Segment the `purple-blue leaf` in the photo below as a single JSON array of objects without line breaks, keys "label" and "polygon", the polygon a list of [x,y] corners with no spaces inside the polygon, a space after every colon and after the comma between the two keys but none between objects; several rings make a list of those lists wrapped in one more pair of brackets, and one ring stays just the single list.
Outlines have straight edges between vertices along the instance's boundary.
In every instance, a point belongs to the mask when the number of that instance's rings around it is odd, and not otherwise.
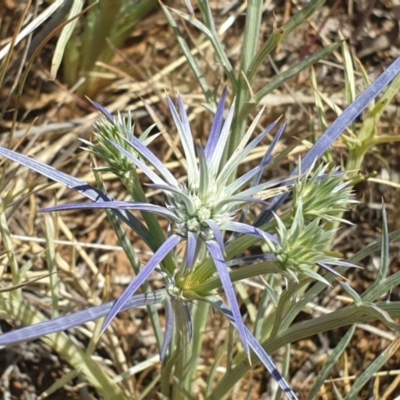
[{"label": "purple-blue leaf", "polygon": [[190,126],[184,108],[183,101],[179,96],[178,101],[181,114],[185,119],[182,121],[171,99],[167,98],[168,103],[170,110],[172,116],[180,137],[186,160],[187,164],[187,168],[188,180],[190,182],[197,180],[198,176],[196,161],[196,157],[194,148],[193,137],[190,130]]},{"label": "purple-blue leaf", "polygon": [[177,235],[172,235],[163,243],[153,256],[128,286],[122,294],[115,303],[112,308],[110,312],[106,318],[101,329],[102,334],[117,314],[121,311],[124,305],[128,300],[136,291],[162,261],[169,253],[170,251],[182,241],[181,237]]},{"label": "purple-blue leaf", "polygon": [[[81,311],[75,312],[71,314],[30,326],[17,329],[0,335],[0,346],[7,346],[35,339],[54,333],[64,331],[97,319],[106,316],[114,306],[115,301],[111,301],[97,306],[91,307]],[[165,289],[154,292],[136,295],[128,299],[121,309],[123,311],[134,308],[153,305],[161,302],[167,296]]]},{"label": "purple-blue leaf", "polygon": [[212,231],[215,238],[216,243],[219,245],[220,249],[223,254],[225,253],[225,249],[224,242],[223,238],[222,233],[219,226],[213,219],[210,219],[205,221]]},{"label": "purple-blue leaf", "polygon": [[125,140],[127,144],[128,144],[141,154],[141,155],[157,169],[164,178],[169,185],[174,186],[178,186],[178,182],[168,169],[164,165],[141,141],[134,137],[133,136],[132,141]]},{"label": "purple-blue leaf", "polygon": [[[244,327],[246,340],[248,344],[252,349],[257,356],[271,374],[286,396],[290,400],[298,400],[297,396],[290,387],[286,380],[281,374],[271,358],[265,350],[260,343],[254,336],[247,327]],[[210,299],[210,303],[219,309],[229,320],[238,330],[237,319],[229,308],[221,301],[215,297]]]},{"label": "purple-blue leaf", "polygon": [[274,137],[267,151],[263,157],[260,163],[260,167],[258,172],[257,174],[254,178],[252,182],[251,186],[255,186],[258,185],[261,179],[263,173],[265,169],[269,164],[272,160],[272,153],[279,141],[283,133],[286,126],[284,123],[283,125],[281,125],[277,133]]},{"label": "purple-blue leaf", "polygon": [[149,212],[160,215],[169,219],[174,220],[176,219],[176,215],[164,207],[159,206],[147,203],[134,202],[122,201],[105,201],[107,202],[85,203],[80,203],[64,204],[41,209],[40,212],[46,212],[65,211],[70,210],[93,209],[104,209],[133,210],[137,210]]},{"label": "purple-blue leaf", "polygon": [[245,324],[243,322],[236,296],[231,279],[230,278],[228,269],[226,265],[224,257],[219,245],[214,241],[207,241],[206,243],[207,247],[216,267],[218,273],[227,298],[232,311],[232,314],[246,353],[249,354],[249,345],[247,341],[246,330]]},{"label": "purple-blue leaf", "polygon": [[267,239],[274,243],[280,244],[279,239],[269,233],[265,232],[260,229],[248,224],[237,222],[231,221],[233,222],[228,222],[223,224],[222,229],[230,230],[231,231],[241,233],[245,235],[249,235],[261,239]]},{"label": "purple-blue leaf", "polygon": [[104,107],[98,103],[92,100],[89,100],[92,104],[93,105],[111,122],[114,122],[115,120],[115,119],[111,113]]},{"label": "purple-blue leaf", "polygon": [[167,353],[173,335],[175,322],[174,312],[172,307],[171,302],[170,296],[167,295],[164,300],[165,314],[166,318],[164,338],[160,353],[160,357],[161,361],[163,361]]},{"label": "purple-blue leaf", "polygon": [[205,155],[208,165],[212,159],[216,148],[219,138],[223,121],[223,116],[225,108],[225,104],[227,95],[227,88],[225,87],[222,94],[221,98],[218,104],[217,109],[209,136],[205,149]]},{"label": "purple-blue leaf", "polygon": [[[94,201],[99,202],[113,201],[111,197],[85,182],[64,173],[52,167],[28,157],[8,149],[0,147],[0,155],[1,155],[30,169],[48,178],[80,193]],[[113,210],[114,214],[121,220],[125,222],[133,230],[148,244],[150,248],[155,249],[151,236],[147,228],[135,217],[131,214],[120,210]]]}]

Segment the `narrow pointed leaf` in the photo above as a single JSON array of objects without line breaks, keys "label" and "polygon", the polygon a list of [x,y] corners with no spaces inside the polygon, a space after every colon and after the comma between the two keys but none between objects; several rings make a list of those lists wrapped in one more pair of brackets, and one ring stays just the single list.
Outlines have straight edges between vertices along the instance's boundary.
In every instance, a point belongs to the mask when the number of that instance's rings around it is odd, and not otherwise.
[{"label": "narrow pointed leaf", "polygon": [[192,232],[188,230],[187,237],[187,263],[189,268],[193,268],[192,267],[195,261],[196,250],[197,244],[197,239],[196,235]]},{"label": "narrow pointed leaf", "polygon": [[182,121],[171,99],[167,97],[168,104],[177,129],[179,134],[187,163],[188,167],[188,182],[194,182],[198,178],[198,174],[196,162],[196,157],[194,149],[193,137],[192,137],[189,124],[184,108],[183,103],[181,97],[178,98],[179,106],[181,111],[186,117],[185,121]]},{"label": "narrow pointed leaf", "polygon": [[[1,155],[47,177],[48,178],[80,193],[94,201],[98,202],[99,201],[105,202],[114,200],[111,197],[85,182],[64,173],[52,167],[8,149],[0,147],[0,155]],[[152,248],[154,248],[153,241],[147,228],[135,217],[131,214],[120,210],[113,210],[114,214],[120,219],[126,223]]]},{"label": "narrow pointed leaf", "polygon": [[[140,160],[136,157],[127,151],[117,143],[111,140],[110,139],[110,143],[123,154],[147,175],[155,184],[159,184],[164,185],[167,183],[162,179],[155,173],[149,168]],[[127,141],[127,143],[131,143],[129,142]]]},{"label": "narrow pointed leaf", "polygon": [[[97,319],[106,316],[114,306],[115,301],[111,301],[98,306],[93,307],[64,316],[34,325],[17,329],[0,335],[0,346],[6,346],[23,342],[39,338],[49,334],[64,331]],[[132,297],[125,303],[121,309],[123,311],[134,308],[152,305],[162,302],[166,295],[166,291],[163,289],[154,292],[136,295]],[[0,302],[9,300],[0,300]]]},{"label": "narrow pointed leaf", "polygon": [[286,125],[284,124],[282,125],[281,125],[277,133],[274,137],[267,151],[263,157],[260,164],[260,168],[257,174],[254,178],[251,186],[253,186],[258,185],[261,179],[263,173],[265,169],[272,160],[272,154],[282,135],[285,129]]},{"label": "narrow pointed leaf", "polygon": [[177,235],[173,235],[165,241],[145,266],[133,280],[128,286],[123,293],[118,299],[113,306],[111,310],[107,316],[102,326],[101,333],[103,333],[117,314],[121,311],[124,305],[128,300],[130,298],[161,262],[177,244],[182,241],[181,237]]},{"label": "narrow pointed leaf", "polygon": [[223,236],[219,226],[218,225],[214,220],[210,219],[205,221],[211,229],[215,237],[215,240],[219,246],[222,253],[224,253],[224,247],[225,249],[224,243]]},{"label": "narrow pointed leaf", "polygon": [[[260,360],[271,374],[288,399],[291,400],[298,400],[297,396],[290,387],[286,380],[280,373],[278,369],[271,358],[265,350],[260,343],[252,334],[246,326],[245,329],[246,339],[249,345]],[[214,297],[210,299],[210,303],[217,307],[230,321],[237,329],[236,319],[233,314],[231,310],[221,301],[218,298]]]},{"label": "narrow pointed leaf", "polygon": [[115,201],[105,201],[107,202],[87,203],[80,203],[64,204],[46,208],[39,210],[42,212],[47,212],[64,211],[71,210],[94,209],[103,209],[134,210],[146,211],[163,216],[172,220],[176,220],[176,215],[164,207],[146,203],[135,202]]},{"label": "narrow pointed leaf", "polygon": [[227,117],[223,126],[214,151],[213,156],[210,160],[209,164],[211,173],[210,175],[214,178],[217,176],[218,171],[222,157],[224,151],[228,140],[231,128],[232,121],[234,116],[235,104],[233,103],[230,109]]},{"label": "narrow pointed leaf", "polygon": [[136,150],[149,162],[154,166],[165,179],[168,184],[174,186],[178,186],[178,182],[171,173],[157,157],[143,144],[137,138],[133,137],[131,141],[125,141]]},{"label": "narrow pointed leaf", "polygon": [[214,241],[207,241],[206,244],[209,251],[214,262],[227,298],[232,311],[232,314],[246,353],[249,354],[249,345],[247,341],[245,326],[243,322],[236,296],[223,255],[219,245]]},{"label": "narrow pointed leaf", "polygon": [[276,123],[273,123],[267,127],[264,131],[249,143],[245,148],[240,151],[235,150],[231,157],[222,170],[216,184],[224,185],[233,171],[236,170],[239,165],[251,152],[268,134],[275,127]]},{"label": "narrow pointed leaf", "polygon": [[[396,76],[400,71],[400,56],[375,80],[375,82],[367,88],[355,101],[344,110],[342,114],[338,116],[335,120],[301,161],[301,165],[302,171],[300,171],[296,168],[291,175],[296,175],[300,172],[307,171],[313,163],[321,157],[341,135],[345,130],[362,112],[385,88]],[[284,194],[276,198],[272,205],[265,210],[257,219],[256,225],[260,226],[268,222],[272,217],[272,211],[277,210],[287,198],[288,194]]]},{"label": "narrow pointed leaf", "polygon": [[274,243],[279,244],[280,242],[278,238],[273,235],[270,234],[250,225],[238,222],[229,222],[224,224],[223,225],[223,229],[229,230],[235,232],[241,233],[245,235],[248,235],[253,236],[260,239],[267,239]]},{"label": "narrow pointed leaf", "polygon": [[93,105],[111,122],[114,122],[115,120],[114,116],[104,107],[100,104],[92,100],[89,100],[92,104]]},{"label": "narrow pointed leaf", "polygon": [[167,295],[164,300],[165,312],[166,319],[165,326],[165,330],[164,339],[160,353],[160,358],[162,362],[164,360],[166,355],[173,336],[174,330],[175,320],[174,315],[174,311],[171,304],[171,298]]},{"label": "narrow pointed leaf", "polygon": [[210,164],[211,160],[212,159],[220,136],[223,119],[224,109],[225,111],[225,105],[227,93],[227,88],[225,87],[220,100],[218,104],[217,110],[215,115],[211,130],[205,149],[205,156],[208,164]]}]

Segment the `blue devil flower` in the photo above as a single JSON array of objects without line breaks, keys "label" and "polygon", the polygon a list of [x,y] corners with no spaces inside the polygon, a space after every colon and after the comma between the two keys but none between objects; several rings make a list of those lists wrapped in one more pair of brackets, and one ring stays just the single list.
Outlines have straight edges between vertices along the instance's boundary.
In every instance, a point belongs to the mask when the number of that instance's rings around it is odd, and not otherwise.
[{"label": "blue devil flower", "polygon": [[[172,288],[175,277],[184,275],[195,268],[199,252],[205,246],[213,260],[226,295],[239,333],[248,354],[249,347],[239,307],[224,256],[224,232],[229,231],[254,236],[269,243],[280,243],[276,237],[254,226],[236,220],[243,207],[252,203],[265,203],[266,199],[287,190],[284,185],[277,189],[273,187],[286,181],[282,179],[258,184],[263,171],[271,160],[273,146],[269,150],[259,165],[236,180],[231,179],[239,165],[276,125],[273,124],[251,141],[250,140],[261,115],[261,111],[257,116],[232,155],[226,162],[221,163],[229,140],[234,111],[234,103],[230,109],[224,122],[223,116],[226,99],[226,90],[218,105],[215,117],[205,148],[194,142],[182,99],[178,97],[179,113],[170,99],[167,100],[182,144],[187,172],[187,183],[180,183],[158,158],[146,147],[144,143],[132,135],[124,141],[136,151],[129,151],[114,140],[110,140],[109,144],[116,149],[147,175],[153,183],[148,185],[165,193],[166,199],[165,206],[139,202],[113,201],[84,204],[67,204],[49,208],[42,211],[56,211],[78,209],[104,209],[137,210],[149,212],[165,217],[170,221],[172,233],[158,249],[154,255],[118,299],[105,320],[103,327],[103,332],[118,312],[169,253],[181,242],[186,241],[184,262],[180,263],[173,276],[167,276]],[[276,135],[273,145],[277,142],[283,130],[283,126]],[[103,108],[98,107],[108,119],[112,118]],[[101,129],[104,125],[98,124],[96,129]]]}]

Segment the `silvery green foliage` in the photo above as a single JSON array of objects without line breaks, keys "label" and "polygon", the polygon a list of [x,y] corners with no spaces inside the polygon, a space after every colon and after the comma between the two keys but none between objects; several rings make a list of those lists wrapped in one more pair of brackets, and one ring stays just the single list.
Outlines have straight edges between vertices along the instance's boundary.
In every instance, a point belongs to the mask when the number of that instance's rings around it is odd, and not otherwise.
[{"label": "silvery green foliage", "polygon": [[266,240],[271,251],[276,257],[275,263],[279,268],[282,274],[291,278],[295,281],[299,281],[300,277],[307,276],[330,285],[322,276],[315,271],[315,266],[319,265],[330,272],[334,272],[330,266],[340,266],[353,267],[353,265],[342,261],[337,257],[331,256],[327,250],[328,246],[334,237],[336,230],[325,230],[325,225],[320,218],[316,218],[308,223],[304,220],[302,201],[298,200],[296,204],[296,213],[289,228],[288,228],[278,215],[274,214],[277,224],[277,231],[281,241],[277,244],[272,242],[267,239]]}]

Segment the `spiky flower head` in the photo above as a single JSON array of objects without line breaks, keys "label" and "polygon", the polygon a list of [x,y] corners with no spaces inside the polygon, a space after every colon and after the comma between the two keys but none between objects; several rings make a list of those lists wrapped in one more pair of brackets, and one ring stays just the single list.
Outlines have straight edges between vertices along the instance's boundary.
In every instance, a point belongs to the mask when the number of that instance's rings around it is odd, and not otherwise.
[{"label": "spiky flower head", "polygon": [[297,282],[301,276],[307,276],[330,285],[321,275],[316,272],[316,267],[318,266],[339,276],[330,266],[354,267],[354,265],[342,261],[337,257],[326,251],[336,232],[336,229],[326,230],[324,221],[320,217],[315,218],[310,222],[305,220],[302,201],[301,199],[297,199],[296,210],[292,223],[288,228],[278,215],[274,214],[275,219],[277,223],[277,232],[280,239],[280,243],[274,243],[268,240],[266,240],[270,250],[276,257],[275,263],[283,274]]},{"label": "spiky flower head", "polygon": [[[167,238],[151,259],[116,302],[104,324],[103,329],[107,326],[127,301],[160,263],[180,242],[186,241],[186,254],[183,262],[173,276],[167,271],[168,279],[173,282],[178,273],[184,274],[196,267],[196,261],[200,250],[204,245],[212,258],[229,302],[246,351],[249,352],[244,325],[225,260],[224,232],[229,231],[252,236],[278,244],[278,238],[250,224],[235,221],[245,204],[264,203],[265,199],[280,192],[274,189],[270,194],[268,190],[286,181],[282,179],[259,184],[262,173],[271,160],[273,145],[276,144],[283,130],[283,126],[259,165],[232,182],[231,179],[239,165],[266,136],[274,128],[274,123],[250,142],[250,139],[257,125],[262,112],[256,117],[231,157],[224,163],[222,162],[224,153],[229,142],[234,111],[234,103],[230,109],[225,120],[223,116],[227,94],[225,90],[219,103],[209,137],[205,147],[195,144],[182,99],[178,97],[179,113],[172,101],[168,99],[169,107],[181,141],[187,168],[187,183],[180,183],[158,158],[148,149],[144,143],[132,135],[128,139],[126,135],[120,135],[122,127],[121,121],[108,116],[109,123],[97,125],[103,139],[117,128],[117,139],[99,140],[99,144],[104,143],[104,154],[118,152],[115,162],[124,157],[148,176],[152,182],[151,187],[163,191],[167,197],[165,207],[139,202],[109,202],[86,204],[60,205],[46,211],[89,208],[108,208],[127,209],[151,212],[165,217],[170,220],[174,233]],[[100,108],[103,114],[108,112]],[[111,145],[113,150],[108,150]]]},{"label": "spiky flower head", "polygon": [[330,222],[340,222],[349,223],[348,221],[340,217],[347,210],[351,204],[357,203],[351,187],[346,179],[346,174],[335,168],[329,171],[329,164],[324,164],[320,163],[316,168],[310,168],[307,173],[297,178],[295,184],[293,192],[293,200],[292,217],[297,213],[297,204],[301,204],[302,208],[302,214],[306,221],[311,221],[317,218]]},{"label": "spiky flower head", "polygon": [[[110,145],[110,141],[113,141],[136,157],[140,157],[139,153],[128,144],[134,137],[135,124],[134,126],[131,110],[123,116],[119,111],[115,117],[111,114],[103,107],[94,101],[93,104],[102,112],[103,117],[95,123],[93,135],[97,141],[93,142],[82,139],[80,140],[88,147],[84,148],[100,159],[106,162],[108,166],[96,168],[96,170],[104,172],[112,172],[121,178],[128,177],[135,168],[135,164],[118,150],[114,146]],[[158,136],[158,134],[150,136],[149,135],[155,125],[148,127],[138,138],[146,147]]]}]

